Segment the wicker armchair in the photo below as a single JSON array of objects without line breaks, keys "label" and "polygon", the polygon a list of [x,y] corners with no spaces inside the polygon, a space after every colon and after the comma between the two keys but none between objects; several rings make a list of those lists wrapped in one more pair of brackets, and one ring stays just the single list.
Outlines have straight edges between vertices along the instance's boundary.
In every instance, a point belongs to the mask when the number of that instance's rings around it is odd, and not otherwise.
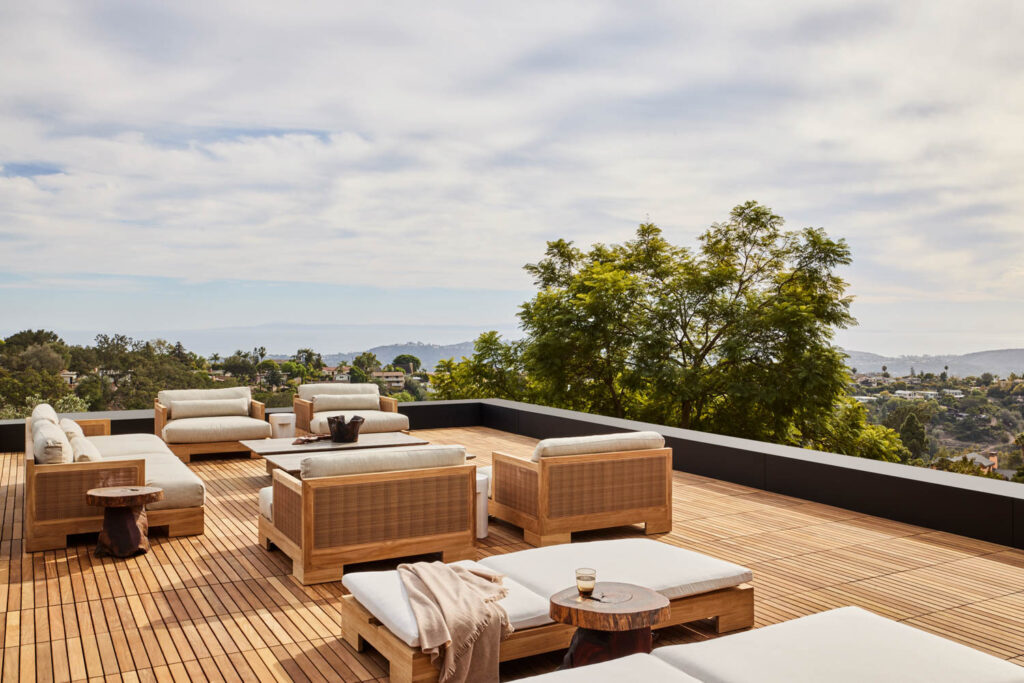
[{"label": "wicker armchair", "polygon": [[[323,462],[334,455],[313,456],[304,461],[301,481],[279,469],[273,471],[272,486],[260,492],[259,538],[262,546],[269,550],[275,547],[293,560],[292,574],[304,585],[341,580],[345,564],[429,553],[443,553],[445,562],[473,558],[475,531],[475,466],[464,464],[465,450],[457,446],[456,464],[433,466],[412,463],[413,469],[370,471],[332,476],[308,476],[307,463],[312,460],[324,471]],[[362,454],[348,453],[340,457],[344,468],[359,458],[367,465],[374,458],[401,457],[418,449],[373,449]],[[437,452],[438,447],[424,447],[418,450]]]},{"label": "wicker armchair", "polygon": [[[271,434],[271,426],[265,420],[265,403],[253,400],[249,387],[234,387],[223,389],[176,390],[161,391],[154,403],[154,433],[162,438],[170,450],[184,462],[191,462],[191,455],[220,453],[251,452],[239,444],[241,440],[269,438]],[[229,403],[233,400],[241,403],[242,412],[230,412],[219,414],[215,411],[200,411],[195,415],[185,413],[179,406],[189,405],[195,411],[195,404],[200,401],[211,406],[222,404],[225,400]]]},{"label": "wicker armchair", "polygon": [[672,450],[663,447],[664,439],[654,432],[545,440],[539,443],[532,460],[498,452],[492,454],[492,496],[489,502],[488,514],[522,528],[525,541],[535,546],[571,542],[571,532],[643,523],[647,534],[669,532],[672,525]]}]

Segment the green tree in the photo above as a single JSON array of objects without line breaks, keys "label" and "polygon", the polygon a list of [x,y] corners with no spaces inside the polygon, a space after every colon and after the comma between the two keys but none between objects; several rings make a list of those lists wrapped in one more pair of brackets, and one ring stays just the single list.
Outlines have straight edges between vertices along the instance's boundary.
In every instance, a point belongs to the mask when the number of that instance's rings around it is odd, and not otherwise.
[{"label": "green tree", "polygon": [[257,372],[257,368],[252,356],[248,353],[241,350],[236,350],[236,352],[222,361],[221,366],[224,372],[229,374],[245,384],[251,383],[255,380]]},{"label": "green tree", "polygon": [[904,445],[897,432],[885,426],[868,423],[865,407],[847,396],[839,402],[834,412],[826,415],[820,428],[816,430],[816,438],[808,444],[819,450],[850,455],[891,462],[906,462],[910,457],[910,452]]},{"label": "green tree", "polygon": [[907,416],[900,428],[899,435],[903,444],[909,451],[914,458],[921,458],[927,452],[928,446],[928,441],[924,426],[918,418],[916,413],[910,412]]},{"label": "green tree", "polygon": [[393,358],[392,365],[402,369],[407,373],[411,374],[419,370],[422,364],[419,358],[410,354],[401,354]]},{"label": "green tree", "polygon": [[400,391],[400,392],[392,394],[391,397],[401,402],[412,402],[416,400],[414,396],[408,392],[404,391]]},{"label": "green tree", "polygon": [[981,385],[984,386],[988,386],[994,381],[995,377],[991,372],[985,372],[978,378]]},{"label": "green tree", "polygon": [[95,411],[107,410],[113,400],[114,392],[111,380],[102,376],[91,374],[80,378],[75,389],[75,393],[88,404],[88,410]]},{"label": "green tree", "polygon": [[303,365],[311,371],[311,376],[316,376],[325,365],[321,355],[309,348],[303,348],[298,350],[291,360]]},{"label": "green tree", "polygon": [[474,345],[474,355],[457,362],[453,359],[442,360],[437,364],[432,384],[435,398],[442,400],[473,398],[499,398],[521,401],[541,401],[530,390],[523,362],[523,344],[519,342],[504,343],[496,330],[480,334]]},{"label": "green tree", "polygon": [[380,370],[381,364],[376,355],[370,352],[364,352],[353,358],[352,366],[358,368],[368,375],[374,371]]},{"label": "green tree", "polygon": [[369,377],[362,369],[355,365],[351,365],[349,372],[350,383],[365,383],[369,382]]}]

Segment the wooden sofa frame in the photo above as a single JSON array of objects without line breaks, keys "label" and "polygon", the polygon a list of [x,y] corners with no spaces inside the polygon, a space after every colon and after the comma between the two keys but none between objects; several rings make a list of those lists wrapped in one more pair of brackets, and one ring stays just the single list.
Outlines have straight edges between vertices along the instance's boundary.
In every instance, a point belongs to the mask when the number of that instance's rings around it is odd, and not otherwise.
[{"label": "wooden sofa frame", "polygon": [[259,543],[268,550],[275,546],[293,560],[293,577],[305,585],[341,580],[345,564],[441,552],[446,562],[473,558],[475,533],[475,465],[452,466],[324,477],[300,480],[279,469],[273,472],[273,521],[259,514]]},{"label": "wooden sofa frame", "polygon": [[[165,442],[169,449],[183,461],[187,463],[191,461],[191,456],[195,454],[208,454],[238,452],[247,452],[253,459],[261,457],[242,446],[238,440],[230,441],[187,443],[169,443]],[[163,440],[163,430],[168,422],[167,416],[168,408],[160,403],[159,399],[154,399],[154,433]],[[249,417],[265,420],[265,404],[254,400],[250,400]]]},{"label": "wooden sofa frame", "polygon": [[[363,651],[367,643],[376,649],[389,663],[390,680],[395,683],[406,683],[438,680],[438,670],[420,649],[411,647],[396,636],[350,594],[342,597],[342,632],[344,640],[358,652]],[[754,589],[751,583],[682,598],[670,601],[671,614],[668,618],[652,626],[658,629],[705,619],[714,619],[716,632],[723,633],[750,628],[754,625]],[[514,631],[501,645],[499,660],[507,661],[567,648],[575,630],[574,626],[556,623]]]},{"label": "wooden sofa frame", "polygon": [[[25,454],[24,551],[31,552],[67,548],[67,537],[74,534],[100,532],[103,521],[103,509],[87,505],[85,495],[89,489],[106,486],[140,486],[145,484],[145,459],[140,459],[51,464],[35,464],[30,417],[26,421]],[[205,507],[146,511],[150,528],[167,527],[169,536],[197,535],[204,532]],[[110,419],[76,420],[86,436],[110,436]]]},{"label": "wooden sofa frame", "polygon": [[667,448],[543,457],[538,462],[499,452],[492,453],[492,496],[489,502],[489,514],[523,529],[524,540],[535,547],[570,542],[572,532],[644,523],[646,534],[666,533],[672,528],[672,450]]},{"label": "wooden sofa frame", "polygon": [[[293,398],[293,412],[295,415],[296,435],[309,435],[313,433],[310,430],[313,417],[313,405],[312,401],[299,398],[297,396]],[[379,396],[379,411],[384,412],[398,413],[398,400],[390,397],[383,396]]]}]

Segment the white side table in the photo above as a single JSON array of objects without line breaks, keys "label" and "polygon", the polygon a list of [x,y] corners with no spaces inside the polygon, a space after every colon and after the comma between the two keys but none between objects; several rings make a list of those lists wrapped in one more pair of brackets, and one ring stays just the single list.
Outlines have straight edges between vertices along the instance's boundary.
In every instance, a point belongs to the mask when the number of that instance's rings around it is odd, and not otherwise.
[{"label": "white side table", "polygon": [[476,501],[477,505],[476,536],[479,540],[488,537],[488,501],[489,479],[488,473],[483,473],[478,468],[476,476]]},{"label": "white side table", "polygon": [[273,438],[286,438],[295,436],[295,417],[294,413],[278,413],[269,415],[269,422],[271,426]]}]

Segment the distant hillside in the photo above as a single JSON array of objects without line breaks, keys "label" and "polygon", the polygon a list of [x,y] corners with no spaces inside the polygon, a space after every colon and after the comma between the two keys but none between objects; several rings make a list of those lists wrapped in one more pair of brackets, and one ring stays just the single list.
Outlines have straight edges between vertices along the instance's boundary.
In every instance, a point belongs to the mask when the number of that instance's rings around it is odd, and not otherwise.
[{"label": "distant hillside", "polygon": [[890,373],[896,376],[908,375],[912,366],[916,372],[928,372],[941,373],[947,365],[950,375],[959,377],[976,376],[988,372],[998,376],[1005,377],[1012,373],[1024,376],[1024,349],[1005,349],[978,352],[962,355],[910,356],[888,357],[872,353],[850,350],[843,350],[848,356],[847,365],[861,372],[879,372],[884,364]]},{"label": "distant hillside", "polygon": [[[396,356],[404,354],[410,354],[419,358],[423,364],[424,369],[431,371],[439,360],[451,358],[458,360],[465,356],[471,355],[473,351],[473,342],[468,341],[460,343],[447,345],[429,344],[418,342],[411,342],[400,344],[377,346],[366,350],[376,355],[383,364],[390,363]],[[330,365],[335,365],[342,361],[349,361],[364,351],[352,351],[354,352],[330,354],[324,355],[324,361]]]}]

